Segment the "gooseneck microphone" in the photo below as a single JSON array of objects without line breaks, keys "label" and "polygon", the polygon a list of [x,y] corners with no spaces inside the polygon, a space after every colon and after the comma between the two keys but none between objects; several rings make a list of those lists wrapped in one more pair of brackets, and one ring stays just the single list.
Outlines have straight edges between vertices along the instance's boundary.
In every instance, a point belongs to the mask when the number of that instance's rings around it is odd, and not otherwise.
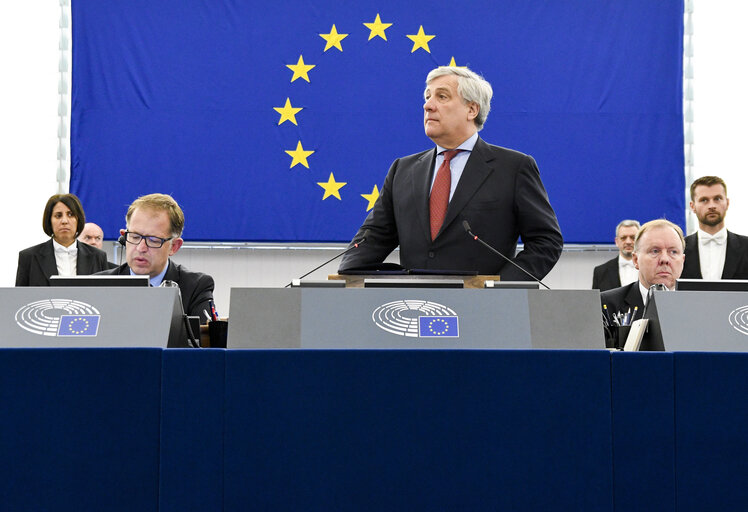
[{"label": "gooseneck microphone", "polygon": [[501,256],[505,260],[513,265],[531,278],[538,283],[550,291],[550,288],[538,278],[536,277],[499,251],[484,241],[472,232],[469,224],[467,220],[463,220],[462,225],[467,234],[497,255]]},{"label": "gooseneck microphone", "polygon": [[187,312],[184,309],[184,305],[182,300],[181,291],[177,283],[170,280],[163,280],[159,287],[172,288],[176,288],[177,292],[178,301],[180,308],[182,318],[188,338],[189,345],[193,348],[200,348],[200,340],[195,335],[190,324]]},{"label": "gooseneck microphone", "polygon": [[125,235],[121,235],[118,239],[118,243],[122,246],[122,249],[119,255],[118,262],[119,265],[122,265],[124,257],[126,243],[126,239]]},{"label": "gooseneck microphone", "polygon": [[344,251],[340,253],[308,272],[298,278],[293,280],[287,284],[284,288],[287,288],[293,285],[295,281],[299,281],[319,269],[333,261],[356,249],[365,242],[369,234],[369,229],[366,229],[363,234],[360,240]]}]

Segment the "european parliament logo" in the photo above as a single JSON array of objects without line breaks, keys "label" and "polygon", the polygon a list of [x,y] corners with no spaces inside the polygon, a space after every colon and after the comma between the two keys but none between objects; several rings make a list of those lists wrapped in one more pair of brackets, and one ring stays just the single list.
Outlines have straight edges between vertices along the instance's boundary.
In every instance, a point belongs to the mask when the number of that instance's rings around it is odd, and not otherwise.
[{"label": "european parliament logo", "polygon": [[407,337],[430,338],[459,338],[459,321],[457,313],[452,309],[444,305],[430,301],[409,299],[403,299],[384,304],[376,308],[372,314],[372,319],[379,328],[394,334]]},{"label": "european parliament logo", "polygon": [[15,321],[19,327],[34,334],[46,336],[67,337],[88,337],[97,336],[101,316],[97,308],[90,304],[75,300],[55,298],[36,301],[23,306],[15,313]]}]

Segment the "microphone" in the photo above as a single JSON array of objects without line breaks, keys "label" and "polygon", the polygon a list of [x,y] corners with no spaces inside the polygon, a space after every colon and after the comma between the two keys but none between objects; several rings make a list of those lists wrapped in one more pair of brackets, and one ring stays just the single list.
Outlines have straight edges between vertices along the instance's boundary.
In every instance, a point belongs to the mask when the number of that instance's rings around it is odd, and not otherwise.
[{"label": "microphone", "polygon": [[360,240],[352,245],[351,247],[340,253],[298,278],[293,280],[287,284],[284,288],[287,288],[293,285],[295,281],[299,281],[319,269],[333,261],[341,257],[355,249],[365,242],[369,234],[369,229],[366,229],[363,234]]},{"label": "microphone", "polygon": [[653,298],[655,291],[667,291],[667,287],[664,284],[658,283],[650,286],[648,290],[647,297],[647,301],[643,309],[641,318],[647,318],[645,317],[648,308]]},{"label": "microphone", "polygon": [[471,228],[467,220],[463,220],[462,225],[467,234],[497,255],[498,255],[509,263],[510,263],[537,282],[550,291],[550,288],[538,278],[536,277],[499,251],[481,239],[471,231]]},{"label": "microphone", "polygon": [[187,313],[185,312],[180,289],[177,283],[171,280],[163,280],[159,287],[172,288],[176,288],[179,305],[182,313],[182,318],[188,338],[189,345],[193,348],[200,348],[200,340],[195,335],[192,329]]},{"label": "microphone", "polygon": [[118,260],[119,260],[118,264],[122,266],[122,262],[124,255],[124,249],[126,245],[126,240],[125,235],[121,235],[118,239],[117,241],[123,248],[122,253],[121,251]]}]

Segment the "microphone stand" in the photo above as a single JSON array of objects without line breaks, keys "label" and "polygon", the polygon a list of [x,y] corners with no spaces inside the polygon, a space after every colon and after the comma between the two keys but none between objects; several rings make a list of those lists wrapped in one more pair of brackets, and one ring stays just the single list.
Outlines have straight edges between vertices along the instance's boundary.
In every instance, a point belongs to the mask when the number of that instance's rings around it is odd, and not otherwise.
[{"label": "microphone stand", "polygon": [[484,246],[494,253],[498,255],[509,263],[513,265],[524,273],[543,286],[550,291],[550,287],[549,287],[539,279],[526,270],[516,263],[507,257],[499,251],[481,239],[471,231],[471,228],[467,220],[463,220],[462,224],[467,234],[471,236],[475,240],[479,242]]},{"label": "microphone stand", "polygon": [[[363,234],[361,240],[355,243],[351,247],[331,258],[315,268],[295,280],[299,281],[304,278],[326,265],[335,260],[341,257],[351,251],[357,248],[366,241],[369,232],[368,228]],[[293,285],[293,281],[291,281],[283,288],[287,288]]]}]

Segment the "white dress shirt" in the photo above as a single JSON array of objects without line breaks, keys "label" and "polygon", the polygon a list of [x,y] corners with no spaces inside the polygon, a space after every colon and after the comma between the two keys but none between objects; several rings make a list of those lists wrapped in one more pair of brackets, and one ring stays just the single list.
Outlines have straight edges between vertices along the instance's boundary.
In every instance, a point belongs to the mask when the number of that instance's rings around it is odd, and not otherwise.
[{"label": "white dress shirt", "polygon": [[621,286],[624,286],[632,283],[638,280],[638,271],[635,267],[632,259],[627,260],[619,254],[618,261],[619,275]]},{"label": "white dress shirt", "polygon": [[699,259],[702,278],[706,280],[719,280],[721,279],[726,257],[727,231],[725,227],[714,235],[710,235],[700,229],[697,231]]},{"label": "white dress shirt", "polygon": [[77,254],[78,250],[77,245],[77,241],[68,247],[64,247],[53,239],[53,245],[58,274],[58,275],[66,277],[77,275]]}]

